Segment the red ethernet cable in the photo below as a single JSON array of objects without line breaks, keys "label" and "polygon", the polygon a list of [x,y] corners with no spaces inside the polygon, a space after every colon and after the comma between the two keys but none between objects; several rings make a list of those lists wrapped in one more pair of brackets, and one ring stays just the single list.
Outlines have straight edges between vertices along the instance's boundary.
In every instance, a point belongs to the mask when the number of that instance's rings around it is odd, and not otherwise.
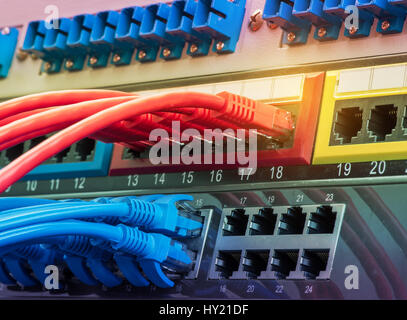
[{"label": "red ethernet cable", "polygon": [[[290,132],[293,127],[293,121],[289,112],[242,97],[225,92],[217,95],[193,92],[175,92],[131,100],[101,111],[80,121],[49,138],[28,151],[8,165],[0,170],[0,191],[4,191],[11,185],[42,162],[68,147],[72,144],[105,128],[117,122],[144,114],[179,108],[201,108],[214,110],[225,120],[242,123],[247,127],[257,125],[275,132]],[[263,121],[268,118],[272,121]]]},{"label": "red ethernet cable", "polygon": [[77,103],[85,101],[98,99],[118,97],[129,96],[137,97],[139,95],[119,91],[107,90],[65,90],[61,91],[55,91],[36,94],[17,98],[0,103],[0,120],[20,113],[41,108],[53,107]]},{"label": "red ethernet cable", "polygon": [[86,101],[56,108],[50,108],[43,112],[37,113],[27,117],[19,119],[6,125],[0,127],[0,150],[5,150],[3,143],[7,147],[12,147],[11,143],[17,144],[26,140],[28,134],[30,139],[40,135],[31,135],[32,132],[37,132],[43,135],[64,128],[69,125],[100,111],[126,101],[138,98],[133,96],[127,96],[123,97],[119,97],[100,99],[90,101]]}]

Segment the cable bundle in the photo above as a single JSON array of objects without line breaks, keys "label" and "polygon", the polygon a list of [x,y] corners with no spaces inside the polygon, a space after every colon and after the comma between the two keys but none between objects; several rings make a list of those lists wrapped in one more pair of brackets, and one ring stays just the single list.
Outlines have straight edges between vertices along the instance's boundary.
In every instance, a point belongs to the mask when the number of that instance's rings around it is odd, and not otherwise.
[{"label": "cable bundle", "polygon": [[153,195],[140,197],[100,198],[90,201],[54,201],[50,200],[5,198],[0,199],[0,282],[8,285],[18,283],[24,286],[33,286],[45,280],[44,270],[47,265],[66,265],[79,280],[88,285],[102,284],[108,287],[121,285],[125,277],[133,286],[146,286],[152,283],[159,287],[171,287],[173,283],[162,270],[184,274],[191,270],[193,254],[178,240],[199,236],[202,228],[202,218],[194,211],[178,208],[184,202],[193,198],[186,195]]},{"label": "cable bundle", "polygon": [[[171,287],[173,283],[162,270],[186,274],[191,268],[191,252],[178,240],[199,235],[202,225],[198,218],[190,212],[180,214],[177,204],[193,199],[186,195],[156,196],[145,197],[100,198],[85,202],[80,200],[62,201],[5,198],[0,200],[0,282],[7,284],[19,283],[25,286],[32,286],[44,280],[44,266],[52,264],[64,264],[84,283],[91,285],[102,283],[109,287],[118,286],[124,277],[135,286],[146,286],[152,283],[160,287]],[[134,94],[107,90],[71,90],[36,94],[0,103],[0,151],[25,141],[59,131],[29,150],[0,170],[0,192],[4,191],[38,165],[82,139],[87,137],[107,142],[120,143],[138,151],[150,147],[152,143],[148,140],[151,130],[161,128],[171,132],[171,123],[178,120],[183,128],[194,128],[201,132],[208,128],[215,129],[246,129],[255,128],[274,139],[286,139],[293,129],[294,121],[290,112],[243,97],[225,92],[216,95],[194,92],[178,92],[141,97]],[[27,268],[28,263],[34,277]]]},{"label": "cable bundle", "polygon": [[192,127],[202,131],[206,128],[246,128],[256,128],[261,132],[271,136],[276,139],[285,139],[293,129],[293,117],[290,112],[243,97],[225,92],[216,95],[193,92],[178,92],[142,97],[128,93],[105,90],[69,90],[37,94],[0,103],[0,150],[4,150],[24,141],[60,130],[59,132],[43,141],[0,170],[0,191],[4,191],[31,170],[46,160],[83,138],[90,137],[106,142],[118,142],[140,151],[152,145],[148,138],[150,131],[156,128],[171,130],[170,122],[176,120],[184,127]]}]

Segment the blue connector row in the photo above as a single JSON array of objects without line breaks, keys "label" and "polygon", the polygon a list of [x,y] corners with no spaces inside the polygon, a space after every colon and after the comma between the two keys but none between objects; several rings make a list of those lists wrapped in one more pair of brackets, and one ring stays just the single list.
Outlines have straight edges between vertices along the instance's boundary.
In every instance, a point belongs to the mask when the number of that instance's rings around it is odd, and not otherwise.
[{"label": "blue connector row", "polygon": [[170,60],[181,58],[185,46],[187,46],[187,54],[193,57],[207,55],[212,45],[212,51],[220,54],[234,52],[239,38],[245,10],[246,0],[176,0],[171,5],[164,3],[159,3],[143,7],[136,6],[123,9],[119,12],[115,11],[106,11],[100,12],[95,15],[85,14],[76,16],[71,19],[64,18],[48,23],[44,21],[34,21],[29,24],[22,50],[38,56],[43,60],[42,71],[48,73],[59,72],[62,67],[69,71],[82,70],[86,62],[88,66],[93,68],[104,67],[110,62],[115,65],[127,65],[131,63],[135,51],[135,59],[141,62],[151,62],[156,60],[158,53],[161,59]]},{"label": "blue connector row", "polygon": [[162,268],[185,275],[191,270],[193,253],[188,250],[180,240],[199,236],[202,228],[202,218],[187,202],[194,199],[189,195],[152,195],[150,196],[110,198],[99,198],[89,201],[74,199],[67,201],[21,198],[0,198],[0,282],[9,285],[19,284],[27,287],[41,285],[47,276],[44,272],[47,265],[66,265],[81,282],[88,285],[102,284],[109,288],[122,284],[125,277],[132,285],[139,287],[149,286],[151,283],[159,287],[166,288],[174,285]]},{"label": "blue connector row", "polygon": [[284,30],[283,43],[291,45],[306,43],[312,25],[315,26],[314,38],[319,41],[334,40],[338,38],[342,24],[345,24],[344,36],[351,38],[369,37],[371,27],[376,17],[378,20],[376,31],[383,34],[389,34],[402,32],[407,10],[407,1],[403,0],[327,0],[323,1],[319,0],[266,0],[263,16],[263,19],[279,26]]}]

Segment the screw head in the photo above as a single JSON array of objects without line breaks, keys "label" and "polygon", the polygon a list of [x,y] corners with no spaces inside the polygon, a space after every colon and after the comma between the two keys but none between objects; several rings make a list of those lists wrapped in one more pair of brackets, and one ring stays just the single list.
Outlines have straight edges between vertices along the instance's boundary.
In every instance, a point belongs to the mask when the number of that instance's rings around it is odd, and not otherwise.
[{"label": "screw head", "polygon": [[116,63],[120,61],[121,60],[121,56],[118,54],[114,54],[113,58],[112,59],[114,63]]},{"label": "screw head", "polygon": [[322,38],[326,36],[327,32],[326,28],[322,27],[320,28],[319,28],[317,32],[318,36],[318,37]]},{"label": "screw head", "polygon": [[93,56],[91,57],[90,57],[89,61],[90,65],[94,65],[97,64],[98,60],[97,57]]},{"label": "screw head", "polygon": [[224,47],[224,43],[220,41],[216,43],[216,49],[217,51],[221,51]]},{"label": "screw head", "polygon": [[272,29],[273,30],[278,28],[278,25],[270,21],[267,21],[267,24],[268,28]]},{"label": "screw head", "polygon": [[24,51],[20,48],[17,53],[16,56],[16,58],[20,61],[24,61],[29,55],[28,53]]},{"label": "screw head", "polygon": [[171,50],[168,48],[164,48],[162,53],[164,57],[169,57],[171,54]]},{"label": "screw head", "polygon": [[191,44],[190,49],[189,47],[190,53],[194,53],[198,51],[198,46],[195,44]]},{"label": "screw head", "polygon": [[50,71],[52,67],[52,64],[49,62],[45,62],[43,67],[46,72]]},{"label": "screw head", "polygon": [[263,25],[264,21],[262,17],[262,11],[259,9],[257,9],[251,14],[249,22],[249,26],[250,30],[254,32],[258,31],[261,27]]},{"label": "screw head", "polygon": [[6,27],[2,29],[1,32],[2,35],[6,35],[10,34],[11,31],[9,27]]},{"label": "screw head", "polygon": [[390,22],[386,20],[382,22],[381,25],[381,29],[385,31],[388,29],[389,29],[390,25]]},{"label": "screw head", "polygon": [[353,35],[354,34],[358,31],[358,28],[354,26],[351,26],[349,29],[349,34]]},{"label": "screw head", "polygon": [[145,51],[141,50],[138,52],[138,58],[141,60],[145,58],[147,54],[146,53]]},{"label": "screw head", "polygon": [[295,40],[296,36],[294,32],[289,32],[287,35],[287,41],[292,42]]},{"label": "screw head", "polygon": [[65,67],[68,69],[70,69],[74,66],[74,62],[71,60],[67,60],[65,63]]}]

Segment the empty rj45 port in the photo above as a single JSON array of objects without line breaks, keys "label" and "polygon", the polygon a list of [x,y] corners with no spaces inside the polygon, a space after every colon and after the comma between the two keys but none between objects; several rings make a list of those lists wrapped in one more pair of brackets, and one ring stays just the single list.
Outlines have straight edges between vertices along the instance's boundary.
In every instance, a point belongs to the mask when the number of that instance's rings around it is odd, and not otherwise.
[{"label": "empty rj45 port", "polygon": [[290,272],[295,270],[297,265],[299,250],[275,250],[271,260],[271,270],[275,272],[277,278],[284,279],[288,276]]},{"label": "empty rj45 port", "polygon": [[286,214],[282,214],[278,227],[278,235],[297,234],[302,234],[303,232],[306,216],[303,212],[301,207],[292,207],[288,209]]},{"label": "empty rj45 port", "polygon": [[371,110],[370,117],[368,121],[368,129],[375,137],[375,141],[383,141],[386,139],[386,135],[391,134],[395,128],[397,123],[397,108],[392,103],[387,105],[381,105],[375,106],[375,108]]},{"label": "empty rj45 port", "polygon": [[320,234],[333,233],[334,228],[336,219],[336,212],[333,211],[331,206],[319,206],[315,212],[311,212],[310,218],[308,222],[308,226],[307,233],[310,234]]},{"label": "empty rj45 port", "polygon": [[300,260],[300,268],[304,273],[305,278],[310,279],[314,279],[319,276],[320,272],[326,270],[328,260],[329,256],[329,249],[325,250],[304,250],[302,256]]},{"label": "empty rj45 port", "polygon": [[357,107],[352,107],[346,108],[341,109],[336,113],[336,117],[333,128],[334,133],[336,137],[336,142],[340,144],[350,143],[352,142],[352,138],[357,136],[359,132],[362,128],[362,124],[363,120],[362,118],[363,112],[361,108]]},{"label": "empty rj45 port", "polygon": [[264,251],[248,250],[245,255],[242,261],[243,269],[246,273],[248,278],[256,278],[260,276],[261,272],[266,270],[269,257],[269,251]]},{"label": "empty rj45 port", "polygon": [[273,208],[263,208],[259,210],[258,214],[253,215],[251,221],[249,225],[249,235],[273,235],[277,219],[277,215],[273,213]]},{"label": "empty rj45 port", "polygon": [[219,251],[215,261],[215,271],[220,273],[221,278],[229,278],[233,273],[239,269],[240,260],[241,256],[241,251]]},{"label": "empty rj45 port", "polygon": [[11,162],[23,154],[24,150],[24,143],[21,143],[9,148],[5,151],[5,155],[7,159],[8,162]]},{"label": "empty rj45 port", "polygon": [[246,230],[248,222],[248,216],[244,214],[246,213],[244,209],[236,209],[232,211],[230,215],[225,216],[224,220],[223,229],[223,235],[226,236],[240,236],[245,235]]}]

